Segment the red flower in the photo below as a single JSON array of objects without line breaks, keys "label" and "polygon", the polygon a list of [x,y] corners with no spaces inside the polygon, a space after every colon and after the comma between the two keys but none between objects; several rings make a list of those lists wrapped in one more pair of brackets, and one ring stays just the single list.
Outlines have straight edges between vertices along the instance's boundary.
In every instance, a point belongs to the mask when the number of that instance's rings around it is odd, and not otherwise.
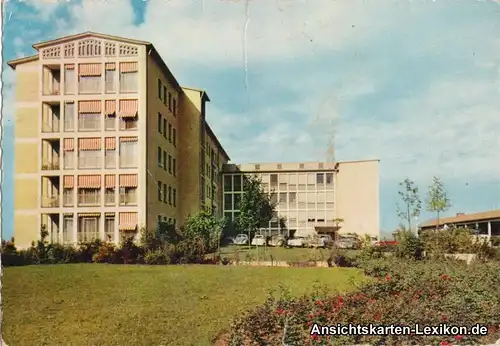
[{"label": "red flower", "polygon": [[319,306],[323,304],[322,301],[318,300],[314,303]]},{"label": "red flower", "polygon": [[315,334],[311,335],[311,337],[314,341],[315,340],[319,339],[319,335]]},{"label": "red flower", "polygon": [[387,282],[391,280],[391,277],[388,275],[386,275],[385,279]]},{"label": "red flower", "polygon": [[381,318],[380,314],[376,314],[374,318],[375,318],[376,321],[379,321]]},{"label": "red flower", "polygon": [[455,339],[458,341],[462,340],[463,336],[461,335],[457,335],[456,334]]},{"label": "red flower", "polygon": [[316,315],[319,316],[321,315],[321,312],[317,312]]},{"label": "red flower", "polygon": [[439,344],[442,346],[451,346],[451,344],[444,340]]},{"label": "red flower", "polygon": [[368,303],[369,302],[370,303],[374,303],[377,301],[374,299],[369,299]]},{"label": "red flower", "polygon": [[446,280],[450,277],[448,275],[444,274],[442,274],[441,277],[442,280]]},{"label": "red flower", "polygon": [[312,313],[311,315],[310,313],[308,316],[309,319],[312,319],[313,317]]},{"label": "red flower", "polygon": [[447,321],[448,319],[448,317],[446,316],[442,316],[441,319],[441,321]]},{"label": "red flower", "polygon": [[307,324],[309,326],[313,325],[312,324],[312,321],[308,321]]}]

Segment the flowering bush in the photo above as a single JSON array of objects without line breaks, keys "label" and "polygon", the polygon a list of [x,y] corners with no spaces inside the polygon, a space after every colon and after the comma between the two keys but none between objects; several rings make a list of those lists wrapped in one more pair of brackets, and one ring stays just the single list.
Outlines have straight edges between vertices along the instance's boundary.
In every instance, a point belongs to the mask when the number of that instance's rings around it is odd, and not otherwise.
[{"label": "flowering bush", "polygon": [[[500,333],[497,328],[500,323],[500,295],[497,290],[500,280],[500,267],[496,264],[477,264],[468,267],[464,264],[453,262],[428,262],[418,261],[394,266],[384,275],[363,286],[357,292],[331,296],[317,293],[297,299],[292,299],[287,295],[277,298],[271,296],[265,304],[236,321],[231,330],[229,339],[232,345],[252,344],[259,345],[282,345],[284,340],[291,345],[318,345],[373,344],[398,345],[407,344],[483,344],[492,343],[500,337]],[[390,335],[384,336],[357,335],[340,336],[311,336],[310,331],[315,322],[319,325],[332,325],[352,323],[384,325],[395,324],[412,326],[416,324],[436,326],[443,322],[452,325],[471,327],[479,323],[490,327],[488,336],[456,335],[452,336]]]}]

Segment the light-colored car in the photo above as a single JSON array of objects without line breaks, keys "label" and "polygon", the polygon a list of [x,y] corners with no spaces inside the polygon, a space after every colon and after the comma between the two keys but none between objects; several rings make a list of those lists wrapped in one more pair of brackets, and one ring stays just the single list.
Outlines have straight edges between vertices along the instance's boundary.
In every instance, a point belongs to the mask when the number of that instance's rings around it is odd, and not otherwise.
[{"label": "light-colored car", "polygon": [[336,244],[337,247],[343,249],[355,249],[358,241],[356,238],[352,237],[344,236],[340,236]]},{"label": "light-colored car", "polygon": [[281,247],[285,245],[285,240],[284,236],[280,235],[276,235],[272,236],[268,243],[269,246],[277,247]]},{"label": "light-colored car", "polygon": [[326,240],[323,238],[319,236],[314,236],[308,244],[309,247],[314,248],[326,248]]},{"label": "light-colored car", "polygon": [[233,244],[238,245],[248,245],[249,243],[249,237],[245,234],[239,234],[234,238],[233,243]]},{"label": "light-colored car", "polygon": [[291,247],[305,247],[309,246],[309,244],[310,240],[305,237],[297,236],[299,237],[296,237],[289,239],[287,245]]},{"label": "light-colored car", "polygon": [[266,239],[264,235],[255,235],[255,236],[252,240],[251,245],[254,246],[262,246],[266,245]]},{"label": "light-colored car", "polygon": [[334,244],[334,240],[330,234],[320,234],[319,237],[323,239],[325,243],[326,247],[332,247]]}]

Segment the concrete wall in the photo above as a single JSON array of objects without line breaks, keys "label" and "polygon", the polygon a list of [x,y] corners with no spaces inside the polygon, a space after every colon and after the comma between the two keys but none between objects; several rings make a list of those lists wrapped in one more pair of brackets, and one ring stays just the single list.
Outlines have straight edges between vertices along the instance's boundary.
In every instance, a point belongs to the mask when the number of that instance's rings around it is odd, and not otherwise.
[{"label": "concrete wall", "polygon": [[[164,218],[178,220],[178,207],[174,207],[172,202],[172,204],[158,200],[158,189],[157,182],[161,182],[163,191],[163,185],[170,186],[177,191],[177,206],[180,200],[178,179],[179,173],[179,162],[177,162],[177,172],[176,176],[169,172],[167,167],[158,167],[157,154],[158,146],[169,155],[178,160],[181,135],[179,130],[179,126],[181,115],[174,116],[173,110],[169,110],[168,103],[163,101],[163,89],[162,92],[162,100],[158,96],[158,79],[160,79],[162,86],[167,86],[167,96],[169,91],[179,105],[181,91],[175,87],[174,81],[169,80],[156,61],[150,56],[148,56],[147,87],[148,116],[147,127],[147,146],[144,151],[147,152],[147,167],[146,171],[147,179],[147,220],[148,228],[155,228],[157,224],[158,214]],[[168,123],[177,130],[177,144],[175,147],[168,137]],[[162,115],[161,134],[158,129],[158,113]],[[166,135],[163,134],[163,118],[167,121]],[[163,192],[164,196],[168,193],[168,190]]]},{"label": "concrete wall", "polygon": [[379,206],[379,160],[371,161],[341,162],[339,166],[339,171],[337,175],[336,190],[336,209],[337,217],[344,219],[340,232],[343,233],[350,233],[367,234],[379,237],[380,233]]},{"label": "concrete wall", "polygon": [[15,71],[16,75],[15,133],[15,152],[14,167],[15,171],[14,184],[14,236],[17,246],[21,248],[30,246],[32,241],[39,239],[39,225],[38,214],[39,202],[38,193],[40,189],[38,174],[38,167],[40,160],[40,142],[39,138],[41,119],[39,115],[41,108],[39,100],[40,90],[40,66],[38,61],[32,61],[18,66]]},{"label": "concrete wall", "polygon": [[199,92],[185,89],[180,98],[180,108],[179,115],[180,119],[179,126],[179,158],[178,162],[179,192],[179,203],[178,216],[180,224],[184,223],[189,215],[197,213],[200,209],[200,172],[200,140],[201,100]]}]

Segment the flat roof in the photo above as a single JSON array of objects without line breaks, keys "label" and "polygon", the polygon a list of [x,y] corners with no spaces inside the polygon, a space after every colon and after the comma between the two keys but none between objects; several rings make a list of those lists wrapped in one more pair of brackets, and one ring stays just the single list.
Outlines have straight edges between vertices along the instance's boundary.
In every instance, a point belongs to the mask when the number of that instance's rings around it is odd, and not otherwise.
[{"label": "flat roof", "polygon": [[[456,224],[481,221],[485,221],[495,219],[500,219],[500,209],[496,210],[467,214],[459,214],[453,217],[447,217],[439,219],[439,225],[450,224]],[[420,226],[421,228],[432,227],[437,225],[437,219],[434,219],[423,222]]]}]

